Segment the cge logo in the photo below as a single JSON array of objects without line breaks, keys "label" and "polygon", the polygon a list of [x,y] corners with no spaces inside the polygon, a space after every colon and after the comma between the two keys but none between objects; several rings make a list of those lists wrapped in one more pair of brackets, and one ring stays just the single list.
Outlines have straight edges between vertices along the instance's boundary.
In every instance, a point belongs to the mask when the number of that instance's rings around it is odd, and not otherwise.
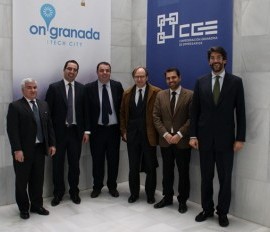
[{"label": "cge logo", "polygon": [[[179,26],[179,37],[180,39],[189,37],[190,38],[208,36],[214,36],[218,34],[218,20],[210,20],[212,21],[199,22],[195,23],[181,24]],[[169,18],[168,16],[167,18],[165,14],[159,15],[157,17],[157,27],[159,27],[159,31],[157,34],[157,44],[165,44],[166,39],[174,39],[176,34],[176,29],[177,29],[176,25],[178,25],[178,12],[172,12],[174,13],[169,13]],[[204,39],[207,40],[207,38]]]}]

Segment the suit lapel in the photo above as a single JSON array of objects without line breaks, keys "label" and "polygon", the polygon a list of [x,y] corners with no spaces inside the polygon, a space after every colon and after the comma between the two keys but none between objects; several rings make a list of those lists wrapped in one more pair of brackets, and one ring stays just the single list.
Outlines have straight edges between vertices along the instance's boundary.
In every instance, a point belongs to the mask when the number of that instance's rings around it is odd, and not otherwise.
[{"label": "suit lapel", "polygon": [[66,105],[68,104],[67,101],[66,89],[65,84],[63,79],[60,83],[59,87],[59,91],[61,94],[62,98],[63,98]]},{"label": "suit lapel", "polygon": [[165,101],[165,106],[168,112],[170,113],[171,117],[173,117],[170,107],[170,91],[168,88],[165,92],[165,96],[164,103]]},{"label": "suit lapel", "polygon": [[229,75],[226,72],[225,74],[221,90],[220,95],[218,101],[218,105],[220,104],[229,90],[230,88],[231,83],[231,79]]}]

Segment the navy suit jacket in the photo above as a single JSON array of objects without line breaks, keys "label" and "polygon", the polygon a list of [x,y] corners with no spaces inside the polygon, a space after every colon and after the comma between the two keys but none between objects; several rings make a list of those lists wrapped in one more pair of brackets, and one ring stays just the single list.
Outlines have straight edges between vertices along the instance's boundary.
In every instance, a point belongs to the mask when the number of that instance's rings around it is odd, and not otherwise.
[{"label": "navy suit jacket", "polygon": [[225,73],[224,79],[219,99],[216,106],[213,100],[212,85],[212,76],[209,74],[197,80],[194,91],[192,106],[191,121],[191,126],[190,136],[198,138],[200,150],[209,150],[214,149],[224,151],[231,151],[233,148],[233,143],[236,141],[245,141],[246,125],[244,91],[241,78],[228,73]]},{"label": "navy suit jacket", "polygon": [[[23,96],[23,98],[14,102],[10,103],[7,116],[7,131],[11,146],[12,154],[14,154],[14,151],[22,150],[24,154],[25,158],[29,157],[34,154],[35,146],[36,141],[37,127],[33,112],[26,99]],[[38,106],[41,123],[44,139],[45,144],[47,149],[43,152],[47,155],[49,146],[55,146],[55,137],[53,128],[50,116],[49,108],[46,102],[37,99],[36,101]]]},{"label": "navy suit jacket", "polygon": [[[93,132],[96,130],[100,113],[100,104],[98,88],[98,82],[96,79],[96,81],[89,83],[85,85],[85,100],[87,116],[88,119],[87,122],[88,123],[87,130]],[[119,120],[121,102],[122,98],[123,90],[122,84],[118,81],[110,80],[110,84],[112,95],[114,107],[119,125],[120,125],[120,118]]]},{"label": "navy suit jacket", "polygon": [[[51,113],[52,121],[56,136],[57,141],[61,140],[65,135],[66,122],[67,110],[68,109],[67,104],[67,98],[64,80],[61,80],[50,85],[47,91],[46,96],[46,100],[48,103]],[[83,136],[85,128],[85,123],[86,117],[85,119],[84,100],[84,85],[80,83],[75,81],[74,87],[75,89],[75,109],[77,128],[80,141]]]}]

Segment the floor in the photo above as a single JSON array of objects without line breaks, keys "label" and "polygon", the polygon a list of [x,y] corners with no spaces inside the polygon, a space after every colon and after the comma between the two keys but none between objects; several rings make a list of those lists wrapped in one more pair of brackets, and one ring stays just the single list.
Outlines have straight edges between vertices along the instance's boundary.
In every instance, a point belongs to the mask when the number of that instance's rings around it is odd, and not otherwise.
[{"label": "floor", "polygon": [[[0,232],[73,232],[77,231],[84,232],[88,231],[99,232],[193,232],[210,232],[214,231],[247,232],[270,232],[270,229],[229,215],[230,225],[226,228],[222,228],[218,225],[217,216],[201,223],[195,222],[194,218],[200,212],[200,206],[192,202],[188,202],[189,211],[185,214],[181,214],[177,211],[178,207],[176,199],[174,199],[174,205],[160,209],[154,209],[153,206],[146,203],[145,195],[143,190],[139,200],[131,205],[126,200],[129,196],[128,183],[121,183],[118,188],[120,194],[120,198],[113,198],[108,194],[108,190],[104,188],[101,195],[95,199],[90,198],[90,191],[84,191],[80,194],[82,201],[80,205],[76,205],[70,201],[69,196],[65,196],[60,205],[53,207],[50,204],[51,198],[44,199],[44,207],[50,211],[50,216],[42,216],[35,214],[30,214],[30,219],[26,220],[20,219],[18,212],[17,205],[0,206]],[[162,196],[158,191],[155,199],[160,200]]]}]

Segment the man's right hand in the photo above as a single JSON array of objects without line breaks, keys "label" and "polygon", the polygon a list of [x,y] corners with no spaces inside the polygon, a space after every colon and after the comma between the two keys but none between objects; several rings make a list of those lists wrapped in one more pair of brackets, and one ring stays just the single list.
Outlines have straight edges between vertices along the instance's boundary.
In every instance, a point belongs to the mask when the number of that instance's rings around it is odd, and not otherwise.
[{"label": "man's right hand", "polygon": [[192,148],[197,149],[199,148],[199,143],[197,138],[190,138],[189,144]]}]

